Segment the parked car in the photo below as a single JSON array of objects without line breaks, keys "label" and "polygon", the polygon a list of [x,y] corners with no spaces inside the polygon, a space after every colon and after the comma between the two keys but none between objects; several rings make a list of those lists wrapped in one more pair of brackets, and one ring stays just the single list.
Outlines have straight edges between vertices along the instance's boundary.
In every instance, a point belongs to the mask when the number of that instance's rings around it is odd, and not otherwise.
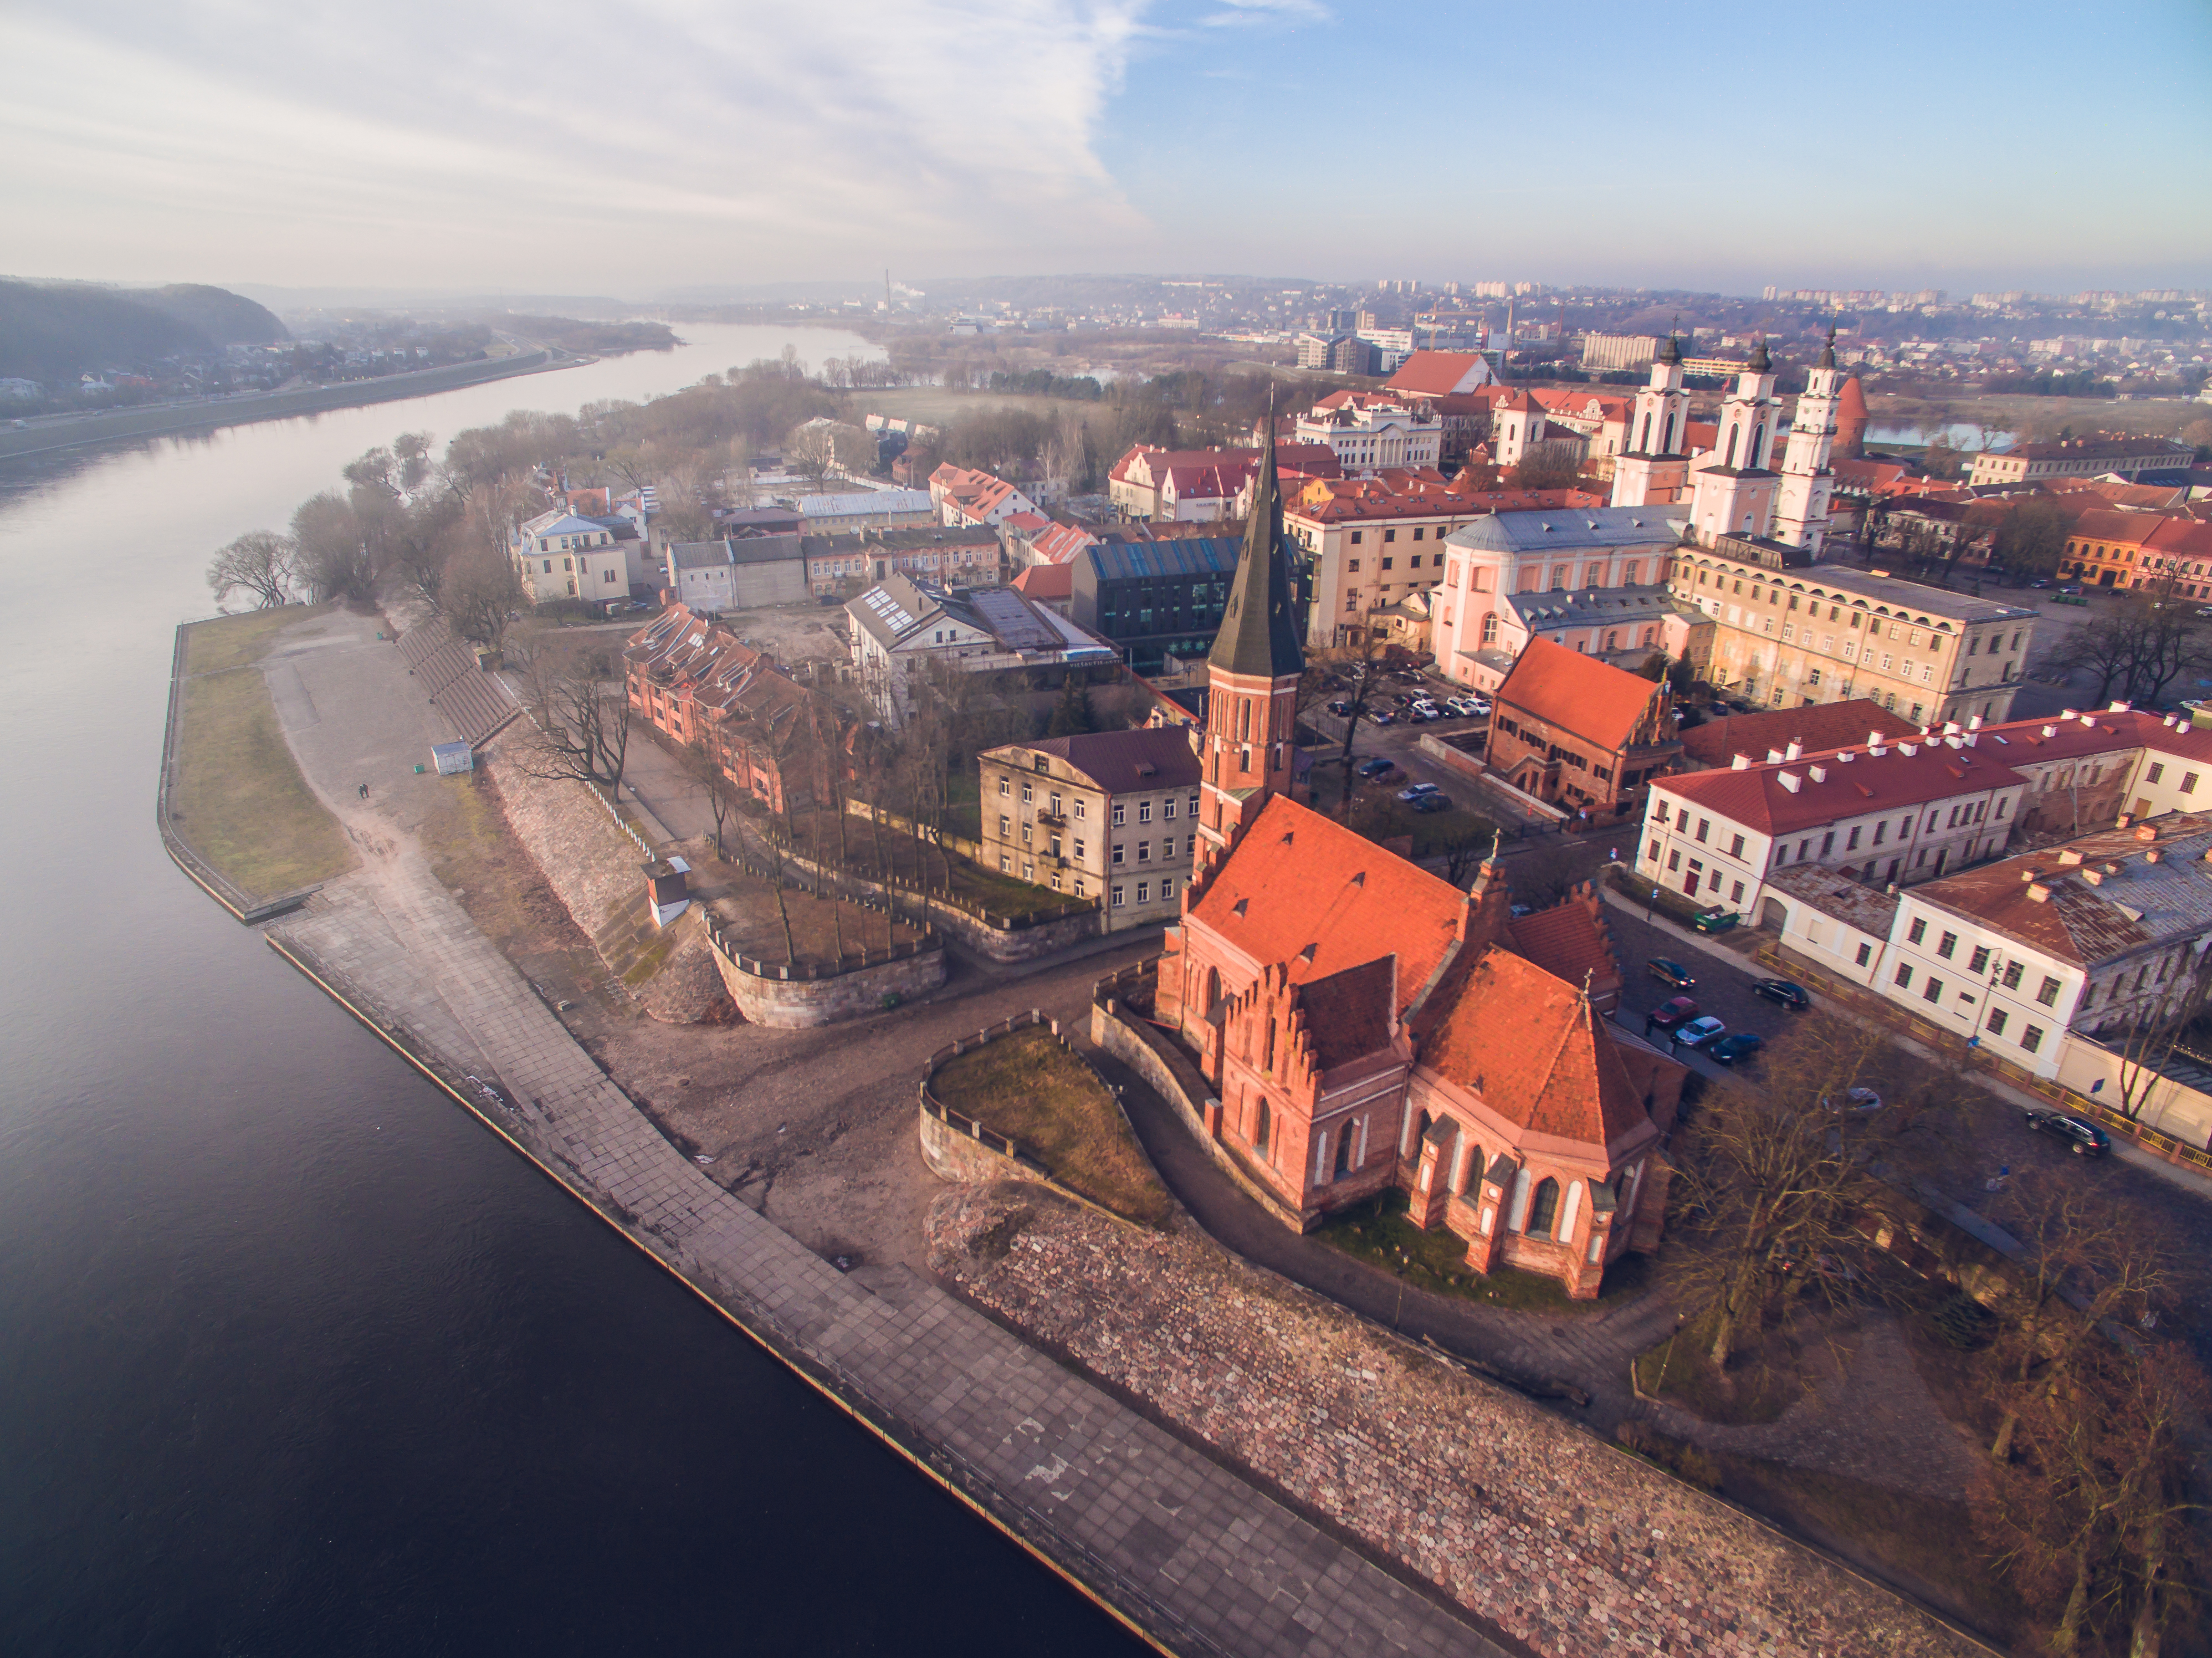
[{"label": "parked car", "polygon": [[2076,1156],[2101,1157],[2110,1151],[2110,1138],[2104,1129],[2085,1118],[2049,1110],[2031,1110],[2024,1114],[2027,1127],[2059,1139]]},{"label": "parked car", "polygon": [[1399,716],[1386,709],[1370,708],[1364,716],[1377,726],[1386,726],[1397,723]]},{"label": "parked car", "polygon": [[1707,1016],[1686,1023],[1673,1032],[1674,1042],[1687,1046],[1698,1046],[1721,1035],[1727,1029],[1724,1023],[1716,1016]]},{"label": "parked car", "polygon": [[1462,712],[1472,717],[1482,717],[1489,715],[1492,711],[1492,704],[1489,700],[1478,696],[1468,696],[1459,699]]},{"label": "parked car", "polygon": [[1809,993],[1802,987],[1793,982],[1776,978],[1757,980],[1753,987],[1754,993],[1781,1005],[1795,1011],[1807,1011],[1810,1005]]},{"label": "parked car", "polygon": [[1647,971],[1654,977],[1676,989],[1686,990],[1693,987],[1696,982],[1694,975],[1680,963],[1667,958],[1650,958],[1647,963]]},{"label": "parked car", "polygon": [[1425,794],[1412,805],[1415,811],[1425,815],[1452,811],[1453,804],[1448,796],[1440,792]]},{"label": "parked car", "polygon": [[1346,699],[1334,699],[1325,704],[1327,712],[1340,718],[1349,718],[1352,712],[1352,704]]},{"label": "parked car", "polygon": [[1680,996],[1671,999],[1647,1015],[1648,1023],[1660,1029],[1670,1029],[1698,1017],[1699,1009],[1694,999],[1686,996]]},{"label": "parked car", "polygon": [[1371,779],[1384,775],[1395,769],[1395,762],[1387,757],[1376,756],[1362,762],[1355,769],[1356,774],[1362,778]]},{"label": "parked car", "polygon": [[1725,1035],[1709,1045],[1706,1050],[1709,1057],[1718,1063],[1729,1066],[1759,1051],[1765,1046],[1763,1038],[1751,1032],[1735,1032]]},{"label": "parked car", "polygon": [[1824,1108],[1832,1110],[1849,1109],[1858,1112],[1872,1112],[1881,1110],[1884,1102],[1877,1091],[1870,1088],[1861,1086],[1849,1089],[1843,1096],[1843,1102],[1840,1105],[1832,1102],[1828,1096],[1823,1096],[1821,1102]]},{"label": "parked car", "polygon": [[1417,800],[1426,795],[1438,792],[1438,786],[1432,782],[1415,782],[1400,792],[1397,798],[1401,801],[1410,803]]},{"label": "parked car", "polygon": [[2050,578],[2037,578],[2027,584],[2031,589],[2040,590],[2049,588],[2053,585]]},{"label": "parked car", "polygon": [[2060,597],[2083,597],[2083,588],[2078,585],[2069,585],[2060,587],[2057,591]]}]

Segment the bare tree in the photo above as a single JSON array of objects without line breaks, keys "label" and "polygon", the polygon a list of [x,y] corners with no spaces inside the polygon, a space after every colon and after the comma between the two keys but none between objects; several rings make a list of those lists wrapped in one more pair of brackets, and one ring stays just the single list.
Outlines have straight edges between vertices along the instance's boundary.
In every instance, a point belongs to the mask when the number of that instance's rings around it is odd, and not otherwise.
[{"label": "bare tree", "polygon": [[622,663],[587,650],[545,674],[543,706],[534,738],[518,749],[516,762],[527,774],[542,779],[574,779],[616,791],[623,777],[634,709],[621,673]]},{"label": "bare tree", "polygon": [[704,793],[714,825],[713,833],[717,858],[726,858],[726,832],[738,807],[741,793],[725,764],[726,749],[718,727],[702,721],[700,736],[683,751],[685,766]]},{"label": "bare tree", "polygon": [[1678,1282],[1711,1317],[1711,1361],[1723,1368],[1771,1310],[1789,1309],[1808,1290],[1838,1292],[1837,1258],[1857,1254],[1862,1242],[1853,1223],[1880,1189],[1868,1165],[1873,1114],[1851,1108],[1850,1092],[1889,1057],[1887,1036],[1879,1028],[1814,1015],[1803,1017],[1765,1057],[1762,1089],[1734,1076],[1712,1092],[1680,1145]]},{"label": "bare tree", "polygon": [[794,433],[787,447],[787,460],[794,470],[810,479],[817,493],[823,488],[828,476],[837,464],[835,428],[826,423],[810,422]]},{"label": "bare tree", "polygon": [[370,547],[351,501],[327,490],[308,499],[293,513],[290,537],[296,550],[295,570],[317,600],[338,598],[364,602],[373,598],[376,573]]},{"label": "bare tree", "polygon": [[2118,1039],[2106,1044],[2118,1057],[2118,1110],[2129,1121],[2136,1121],[2185,1034],[2212,1002],[2212,950],[2191,958],[2185,948],[2176,961],[2161,962],[2155,996],[2130,1011]]},{"label": "bare tree", "polygon": [[216,555],[208,571],[208,581],[219,605],[234,591],[243,591],[253,598],[257,608],[276,608],[289,603],[297,551],[288,537],[274,532],[258,530],[239,537]]},{"label": "bare tree", "polygon": [[437,602],[456,632],[472,641],[497,647],[501,644],[511,619],[525,600],[524,590],[512,558],[471,538],[464,538],[448,552],[441,575]]}]

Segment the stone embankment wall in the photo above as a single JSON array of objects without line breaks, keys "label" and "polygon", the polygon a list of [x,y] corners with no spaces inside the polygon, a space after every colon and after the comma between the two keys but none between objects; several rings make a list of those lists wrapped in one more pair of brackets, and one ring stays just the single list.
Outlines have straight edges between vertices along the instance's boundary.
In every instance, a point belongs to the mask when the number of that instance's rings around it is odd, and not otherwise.
[{"label": "stone embankment wall", "polygon": [[1310,1294],[1244,1264],[1187,1227],[1170,1236],[1136,1230],[1032,1189],[1006,1185],[969,1187],[937,1200],[927,1223],[932,1267],[1007,1322],[1147,1402],[1152,1410],[1437,1584],[1454,1599],[1548,1658],[1619,1649],[1685,1652],[1724,1658],[1954,1658],[1981,1649],[1912,1607],[1604,1442]]},{"label": "stone embankment wall", "polygon": [[830,976],[784,980],[748,971],[717,950],[710,957],[729,995],[744,1016],[753,1023],[780,1029],[815,1028],[881,1010],[888,995],[905,999],[939,987],[946,978],[946,959],[942,948],[930,948],[904,957]]},{"label": "stone embankment wall", "polygon": [[1122,1004],[1117,998],[1139,987],[1149,995],[1158,958],[1125,967],[1098,983],[1095,989],[1089,1035],[1092,1044],[1130,1067],[1173,1108],[1196,1143],[1241,1189],[1283,1224],[1303,1233],[1314,1223],[1251,1175],[1207,1126],[1206,1106],[1217,1097],[1197,1067],[1164,1034],[1150,1027],[1139,1014]]},{"label": "stone embankment wall", "polygon": [[[509,824],[573,919],[587,935],[596,938],[643,890],[643,855],[581,781],[532,778],[502,752],[509,738],[502,738],[483,763],[499,788]],[[659,970],[634,992],[649,1015],[665,1023],[689,1023],[710,1017],[723,1006],[724,989],[703,926],[693,913],[678,920],[679,938]]]}]

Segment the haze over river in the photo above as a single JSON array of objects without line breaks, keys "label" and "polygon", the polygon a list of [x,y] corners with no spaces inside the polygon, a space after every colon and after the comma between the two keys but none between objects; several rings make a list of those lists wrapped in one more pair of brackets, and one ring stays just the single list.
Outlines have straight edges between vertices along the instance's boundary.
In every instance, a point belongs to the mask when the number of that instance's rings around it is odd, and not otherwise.
[{"label": "haze over river", "polygon": [[212,611],[203,572],[213,550],[245,530],[278,527],[348,459],[408,428],[451,434],[521,407],[568,410],[604,397],[645,398],[794,343],[806,360],[875,351],[848,333],[684,325],[686,346],[442,395],[0,469],[0,745],[4,1084],[0,1084],[0,1650],[27,1655],[1127,1652],[1133,1645],[1072,1592],[895,1458],[416,1073],[185,878],[161,851],[152,814],[174,624]]}]

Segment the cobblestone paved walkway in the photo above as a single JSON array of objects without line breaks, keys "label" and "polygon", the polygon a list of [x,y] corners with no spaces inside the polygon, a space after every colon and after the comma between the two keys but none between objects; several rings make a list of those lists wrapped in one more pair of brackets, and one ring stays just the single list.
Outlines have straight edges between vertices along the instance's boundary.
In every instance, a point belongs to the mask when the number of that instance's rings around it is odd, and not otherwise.
[{"label": "cobblestone paved walkway", "polygon": [[[1493,1655],[1503,1650],[1456,1615],[930,1284],[910,1278],[903,1293],[877,1294],[842,1275],[692,1166],[599,1069],[438,882],[405,832],[349,793],[360,761],[325,776],[302,754],[311,780],[363,850],[364,866],[268,930],[275,939],[374,1017],[462,1068],[499,1081],[515,1102],[507,1133],[572,1185],[625,1218],[626,1229],[715,1301],[832,1385],[937,1473],[970,1494],[1177,1651],[1200,1653]],[[420,726],[410,706],[400,731]]]}]

